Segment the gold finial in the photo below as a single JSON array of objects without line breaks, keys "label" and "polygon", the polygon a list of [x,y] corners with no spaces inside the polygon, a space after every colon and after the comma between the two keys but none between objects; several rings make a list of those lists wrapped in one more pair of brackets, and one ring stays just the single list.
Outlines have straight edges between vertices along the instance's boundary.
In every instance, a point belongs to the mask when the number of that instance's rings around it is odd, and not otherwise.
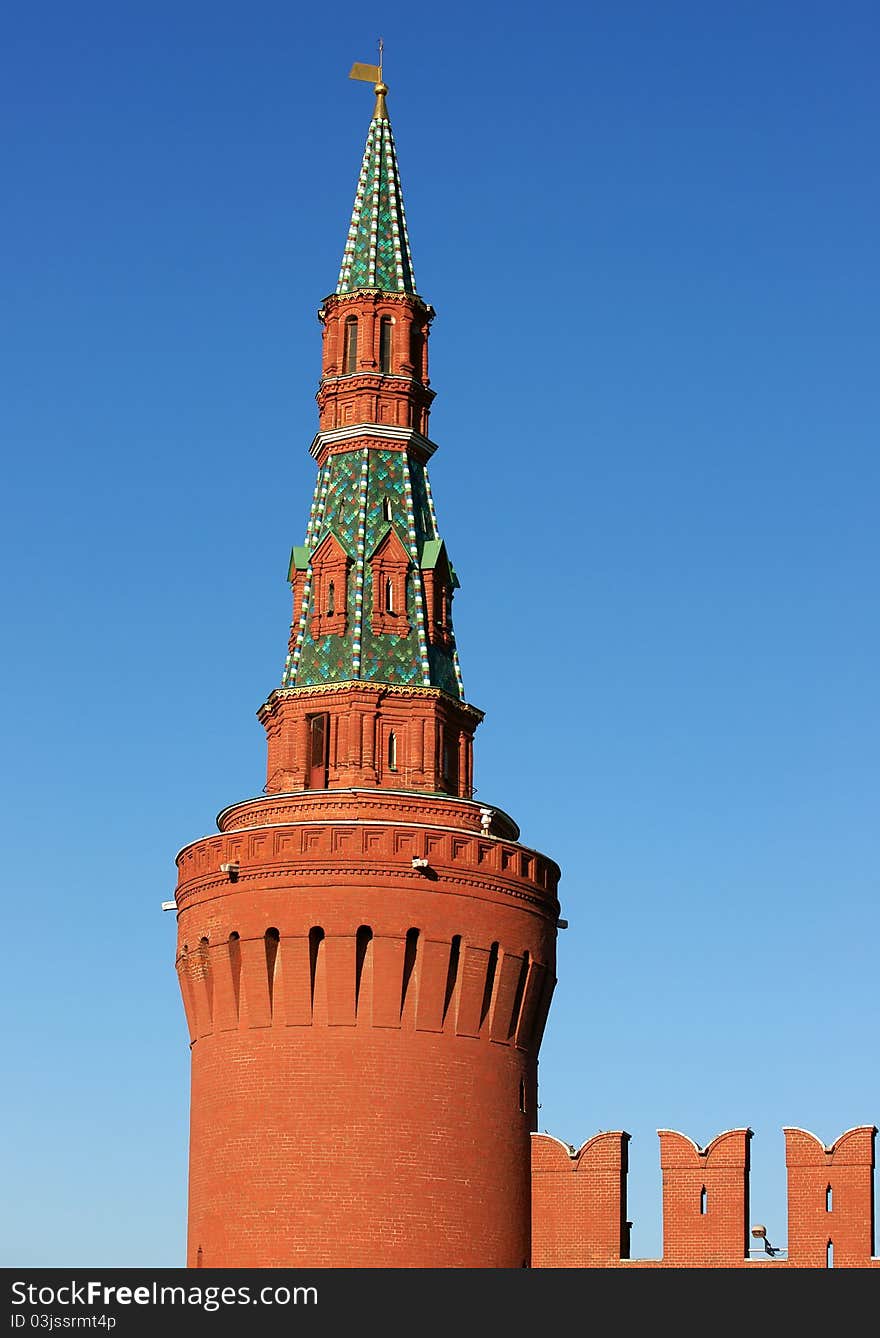
[{"label": "gold finial", "polygon": [[375,65],[360,63],[353,64],[349,76],[350,78],[373,83],[376,96],[376,102],[373,114],[373,119],[388,119],[385,96],[389,90],[383,79],[383,63],[384,43],[381,36],[378,40],[378,49],[379,63]]}]

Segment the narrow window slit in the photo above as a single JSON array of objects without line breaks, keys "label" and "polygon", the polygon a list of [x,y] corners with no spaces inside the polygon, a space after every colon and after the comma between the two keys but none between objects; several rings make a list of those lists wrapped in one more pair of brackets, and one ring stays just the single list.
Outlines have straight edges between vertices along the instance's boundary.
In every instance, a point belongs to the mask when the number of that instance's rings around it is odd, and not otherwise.
[{"label": "narrow window slit", "polygon": [[527,950],[524,954],[511,1010],[511,1014],[508,1027],[508,1039],[514,1038],[518,1027],[530,961],[529,954]]},{"label": "narrow window slit", "polygon": [[419,929],[412,928],[407,931],[405,947],[403,976],[400,1007],[400,1012],[402,1016],[410,982],[416,963],[418,945]]},{"label": "narrow window slit", "polygon": [[240,936],[236,930],[229,934],[228,949],[236,1018],[240,1016],[241,951]]},{"label": "narrow window slit", "polygon": [[488,1014],[491,1005],[497,969],[499,952],[499,946],[498,942],[493,942],[490,949],[487,967],[486,977],[480,1015],[480,1026],[481,1028]]},{"label": "narrow window slit", "polygon": [[199,956],[199,970],[204,981],[207,998],[209,1017],[213,1023],[213,983],[209,950],[209,940],[206,936],[200,939]]},{"label": "narrow window slit", "polygon": [[461,935],[454,935],[451,941],[449,961],[443,1007],[443,1020],[445,1021],[454,992],[457,981],[460,961],[461,941]]},{"label": "narrow window slit", "polygon": [[371,927],[362,925],[358,928],[356,936],[356,967],[355,990],[355,1014],[357,1015],[363,976],[368,954],[373,938],[373,933]]},{"label": "narrow window slit", "polygon": [[310,985],[310,1004],[314,1010],[315,991],[319,952],[325,936],[322,927],[312,927],[309,932]]},{"label": "narrow window slit", "polygon": [[277,928],[271,927],[266,930],[264,937],[269,997],[270,1013],[273,1011],[276,970],[280,939],[280,934]]}]

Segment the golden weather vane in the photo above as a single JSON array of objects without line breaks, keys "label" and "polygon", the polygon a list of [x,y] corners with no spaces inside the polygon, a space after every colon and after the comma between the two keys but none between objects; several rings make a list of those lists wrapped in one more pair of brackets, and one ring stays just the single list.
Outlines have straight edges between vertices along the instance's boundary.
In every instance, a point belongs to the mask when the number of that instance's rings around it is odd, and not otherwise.
[{"label": "golden weather vane", "polygon": [[350,78],[375,83],[383,83],[383,60],[384,42],[380,36],[378,42],[379,64],[375,65],[360,63],[354,63],[349,74]]},{"label": "golden weather vane", "polygon": [[379,61],[377,65],[354,62],[349,75],[350,78],[372,83],[377,96],[374,118],[387,118],[387,113],[385,105],[385,95],[388,91],[383,79],[383,61],[384,43],[381,36],[378,40],[378,51]]}]

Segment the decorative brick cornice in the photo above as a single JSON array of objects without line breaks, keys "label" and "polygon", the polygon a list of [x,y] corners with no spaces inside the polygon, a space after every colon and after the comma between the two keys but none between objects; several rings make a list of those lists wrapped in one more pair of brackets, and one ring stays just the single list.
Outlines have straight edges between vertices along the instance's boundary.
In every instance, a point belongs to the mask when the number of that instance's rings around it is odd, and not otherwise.
[{"label": "decorative brick cornice", "polygon": [[[280,877],[295,881],[302,891],[320,886],[329,879],[357,886],[382,884],[386,879],[403,880],[411,889],[438,894],[455,887],[524,902],[555,920],[558,916],[558,866],[541,853],[508,840],[483,837],[473,832],[429,823],[355,818],[272,823],[259,827],[231,830],[190,843],[178,853],[178,905],[181,909],[197,893],[221,887],[233,894],[242,890],[242,883]],[[231,884],[220,865],[236,864],[236,881]],[[432,875],[428,877],[412,863],[414,858],[426,859]]]},{"label": "decorative brick cornice", "polygon": [[351,305],[353,301],[359,303],[372,301],[375,306],[397,305],[417,309],[429,324],[436,315],[434,308],[415,293],[393,292],[377,288],[359,288],[352,292],[327,295],[318,310],[318,317],[322,324],[335,307]]},{"label": "decorative brick cornice", "polygon": [[484,712],[435,686],[410,685],[375,683],[365,680],[346,680],[296,688],[274,688],[256,714],[263,724],[283,700],[332,695],[357,693],[377,702],[387,697],[414,698],[431,698],[444,701],[460,711],[477,725],[484,719]]},{"label": "decorative brick cornice", "polygon": [[[331,430],[320,432],[316,435],[310,448],[310,454],[316,459],[335,448],[356,449],[362,448],[391,449],[398,445],[401,450],[414,449],[421,459],[428,459],[437,449],[437,444],[413,429],[390,424],[381,424],[370,422],[360,422]],[[352,377],[345,380],[356,380]]]}]

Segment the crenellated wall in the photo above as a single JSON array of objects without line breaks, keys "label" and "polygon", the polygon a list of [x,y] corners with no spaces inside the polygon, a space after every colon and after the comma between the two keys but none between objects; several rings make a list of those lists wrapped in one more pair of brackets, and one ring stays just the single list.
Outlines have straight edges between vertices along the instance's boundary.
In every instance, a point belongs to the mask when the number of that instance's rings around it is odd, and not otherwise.
[{"label": "crenellated wall", "polygon": [[872,1255],[874,1236],[874,1125],[849,1129],[827,1148],[812,1134],[796,1128],[784,1129],[788,1175],[788,1248],[773,1243],[777,1254],[749,1254],[762,1241],[752,1235],[749,1217],[749,1146],[753,1131],[746,1128],[722,1132],[703,1149],[678,1131],[659,1130],[663,1212],[663,1254],[659,1260],[630,1260],[626,1197],[628,1134],[621,1131],[598,1134],[576,1150],[547,1134],[532,1135],[532,1268],[635,1267],[714,1268],[879,1267],[880,1259]]}]

